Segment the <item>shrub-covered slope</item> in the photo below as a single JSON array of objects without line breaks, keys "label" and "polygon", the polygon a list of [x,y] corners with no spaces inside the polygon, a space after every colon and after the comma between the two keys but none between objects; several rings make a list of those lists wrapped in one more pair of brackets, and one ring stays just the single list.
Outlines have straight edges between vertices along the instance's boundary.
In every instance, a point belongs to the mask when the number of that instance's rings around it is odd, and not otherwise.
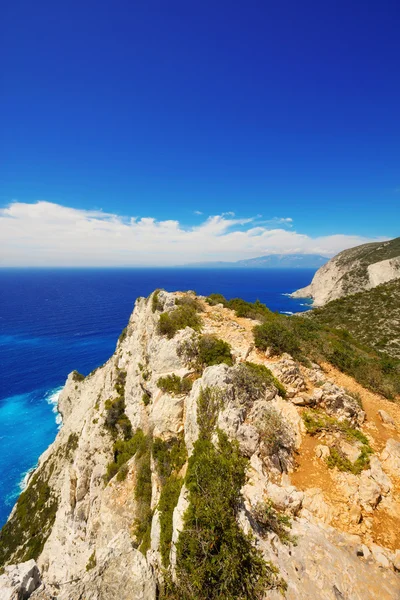
[{"label": "shrub-covered slope", "polygon": [[322,307],[313,309],[308,315],[314,322],[334,328],[341,329],[346,329],[355,337],[364,343],[376,349],[394,357],[400,358],[400,278],[380,285],[373,289],[362,292],[343,298],[332,301]]}]

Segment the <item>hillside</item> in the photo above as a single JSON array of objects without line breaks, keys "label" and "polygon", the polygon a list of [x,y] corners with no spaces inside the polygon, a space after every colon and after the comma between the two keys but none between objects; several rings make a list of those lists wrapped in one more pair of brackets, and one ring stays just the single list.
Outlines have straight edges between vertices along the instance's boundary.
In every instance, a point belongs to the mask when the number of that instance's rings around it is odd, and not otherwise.
[{"label": "hillside", "polygon": [[400,237],[389,241],[366,244],[343,251],[330,260],[317,271],[310,285],[293,293],[292,297],[308,297],[313,298],[315,306],[321,306],[332,300],[368,289],[400,277]]},{"label": "hillside", "polygon": [[306,314],[318,323],[327,325],[334,328],[347,330],[364,343],[389,355],[400,358],[400,278],[377,286],[372,289],[339,299],[331,301],[322,307],[312,310]]},{"label": "hillside", "polygon": [[393,400],[400,394],[399,365],[395,360],[391,372],[379,354],[359,344],[351,336],[299,316],[290,317],[270,312],[265,305],[216,295],[206,298],[187,293],[157,291],[148,298],[138,298],[127,327],[119,338],[115,353],[105,364],[86,376],[72,371],[58,400],[63,424],[53,444],[46,450],[0,535],[0,597],[4,600],[30,597],[34,600],[257,600],[333,600],[352,598],[391,600],[400,596],[400,408]]}]

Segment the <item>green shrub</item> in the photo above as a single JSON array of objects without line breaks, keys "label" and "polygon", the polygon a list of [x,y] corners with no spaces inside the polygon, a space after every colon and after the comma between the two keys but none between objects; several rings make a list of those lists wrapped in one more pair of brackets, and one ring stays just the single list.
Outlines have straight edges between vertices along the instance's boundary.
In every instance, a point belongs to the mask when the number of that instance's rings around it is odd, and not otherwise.
[{"label": "green shrub", "polygon": [[39,471],[35,473],[29,482],[26,490],[21,493],[15,506],[15,510],[0,532],[0,564],[4,565],[12,558],[13,562],[22,562],[32,559],[37,559],[40,554],[52,528],[58,507],[58,502],[48,483],[48,479],[54,467],[53,463],[48,467],[47,463]]},{"label": "green shrub", "polygon": [[118,344],[120,344],[126,339],[127,335],[127,327],[125,327],[122,331],[118,339]]},{"label": "green shrub", "polygon": [[151,525],[153,513],[151,509],[152,488],[151,479],[151,437],[145,436],[144,442],[145,448],[142,454],[138,456],[137,464],[135,494],[136,506],[136,517],[134,525],[134,533],[136,540],[136,544],[140,551],[145,555],[150,546],[150,541]]},{"label": "green shrub", "polygon": [[291,528],[291,522],[289,516],[275,509],[271,500],[267,500],[266,502],[258,503],[254,508],[252,514],[258,525],[263,535],[269,532],[274,532],[283,544],[288,545],[296,541],[289,531]]},{"label": "green shrub", "polygon": [[248,362],[244,362],[236,366],[230,373],[230,382],[233,384],[236,396],[242,404],[249,406],[256,400],[264,397],[266,390],[274,386],[282,397],[286,397],[286,389],[273,375],[269,369],[263,365]]},{"label": "green shrub", "polygon": [[290,428],[281,414],[275,408],[267,408],[261,421],[258,425],[258,430],[263,443],[262,448],[262,452],[265,457],[273,457],[279,460],[282,470],[286,471],[289,462],[295,448],[294,438]]},{"label": "green shrub", "polygon": [[276,587],[285,588],[285,583],[277,576],[277,570],[272,564],[265,562],[260,551],[254,547],[251,536],[244,533],[237,521],[237,516],[242,500],[240,491],[245,481],[246,459],[241,456],[236,442],[230,442],[225,434],[219,431],[217,447],[207,438],[198,439],[195,443],[193,453],[189,460],[188,470],[185,482],[188,489],[189,505],[184,517],[183,529],[177,541],[176,583],[167,582],[164,598],[180,598],[184,600],[235,600],[260,599],[264,597],[266,590]]},{"label": "green shrub", "polygon": [[207,387],[201,389],[197,401],[197,420],[199,427],[199,437],[210,439],[217,423],[219,411],[222,406],[222,394],[220,389],[216,387]]},{"label": "green shrub", "polygon": [[175,374],[171,374],[164,377],[159,378],[157,382],[158,387],[164,392],[173,395],[182,395],[187,394],[191,390],[192,386],[192,381],[187,378],[181,378]]},{"label": "green shrub", "polygon": [[203,307],[201,303],[197,297],[189,296],[183,296],[175,299],[175,304],[179,306],[184,306],[189,307],[191,308],[197,312],[202,312],[204,311]]},{"label": "green shrub", "polygon": [[[105,478],[108,483],[120,470],[130,458],[137,454],[139,459],[148,449],[148,442],[147,438],[141,429],[137,429],[134,435],[129,440],[122,440],[120,439],[115,441],[113,447],[114,458],[112,462],[108,464]],[[125,478],[122,474],[121,477]],[[126,477],[127,472],[125,474]]]},{"label": "green shrub", "polygon": [[163,304],[160,300],[159,295],[160,290],[158,288],[152,295],[152,312],[154,313],[158,311],[162,311],[163,309]]},{"label": "green shrub", "polygon": [[69,458],[73,455],[78,446],[79,441],[79,437],[77,433],[73,432],[72,431],[69,435],[66,445],[66,457]]},{"label": "green shrub", "polygon": [[223,304],[225,307],[235,311],[236,316],[249,318],[251,319],[263,321],[272,317],[273,313],[266,307],[266,305],[258,301],[251,303],[239,298],[228,300],[221,294],[210,294],[206,300],[210,305]]},{"label": "green shrub", "polygon": [[201,320],[195,309],[189,305],[182,305],[169,312],[165,312],[160,315],[158,326],[158,334],[167,336],[169,338],[173,338],[177,331],[189,327],[199,332],[201,328]]},{"label": "green shrub", "polygon": [[142,400],[146,407],[150,403],[151,399],[151,398],[150,394],[146,391],[142,393]]},{"label": "green shrub", "polygon": [[211,366],[224,363],[230,366],[233,364],[233,360],[231,352],[231,348],[229,344],[223,340],[211,335],[204,335],[200,337],[198,344],[198,358],[199,362],[203,367],[207,366]]},{"label": "green shrub", "polygon": [[78,382],[80,382],[84,380],[85,378],[85,376],[77,371],[78,370],[74,370],[72,373],[72,377],[73,381]]},{"label": "green shrub", "polygon": [[167,441],[160,438],[155,438],[153,441],[152,452],[158,474],[160,477],[162,484],[174,472],[178,473],[185,463],[187,459],[187,452],[183,436],[178,436]]},{"label": "green shrub", "polygon": [[297,339],[293,332],[286,324],[285,321],[276,320],[268,321],[260,325],[255,326],[254,333],[255,346],[259,349],[264,351],[268,348],[272,355],[278,355],[285,352],[290,354],[293,356],[298,356],[300,351],[300,347]]},{"label": "green shrub", "polygon": [[173,512],[177,504],[184,479],[171,475],[163,486],[158,505],[158,509],[160,512],[160,549],[163,566],[168,568],[173,530],[173,525],[172,521],[173,517]]},{"label": "green shrub", "polygon": [[86,566],[86,571],[87,571],[91,570],[96,567],[97,562],[96,561],[95,551],[94,551],[89,558],[88,562]]},{"label": "green shrub", "polygon": [[370,456],[373,452],[368,439],[361,431],[355,428],[347,421],[339,421],[327,415],[321,411],[313,410],[303,412],[302,417],[307,431],[310,435],[314,435],[323,431],[337,432],[350,442],[359,442],[361,454],[353,464],[341,450],[339,444],[330,448],[330,455],[325,459],[330,468],[336,467],[340,470],[358,474],[363,470],[369,467],[370,461]]}]

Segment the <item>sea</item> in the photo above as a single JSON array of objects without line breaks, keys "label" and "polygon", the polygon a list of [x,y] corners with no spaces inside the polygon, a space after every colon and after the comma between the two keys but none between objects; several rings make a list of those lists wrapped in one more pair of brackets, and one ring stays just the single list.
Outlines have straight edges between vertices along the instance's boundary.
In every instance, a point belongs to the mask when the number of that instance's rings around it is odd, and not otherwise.
[{"label": "sea", "polygon": [[288,314],[308,310],[308,301],[291,299],[289,293],[311,282],[315,269],[200,269],[181,268],[143,269],[0,269],[0,527],[4,524],[40,455],[52,442],[62,424],[57,409],[57,399],[69,372],[75,369],[85,375],[105,362],[114,352],[118,336],[127,323],[137,297],[149,295],[155,288],[163,288],[169,291],[194,290],[199,294],[221,293],[228,298],[240,297],[248,301],[260,300],[272,310]]}]

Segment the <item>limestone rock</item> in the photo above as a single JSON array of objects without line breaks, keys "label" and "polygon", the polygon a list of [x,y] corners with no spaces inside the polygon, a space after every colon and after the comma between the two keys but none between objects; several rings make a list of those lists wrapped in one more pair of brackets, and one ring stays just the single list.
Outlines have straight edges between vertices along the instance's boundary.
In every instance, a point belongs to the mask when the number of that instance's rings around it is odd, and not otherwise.
[{"label": "limestone rock", "polygon": [[34,560],[30,560],[23,563],[6,566],[4,570],[4,574],[0,576],[0,600],[23,600],[29,598],[33,591],[39,587],[41,583],[41,576],[37,565]]},{"label": "limestone rock", "polygon": [[382,409],[378,409],[378,414],[383,424],[387,426],[395,429],[396,427],[395,423],[393,419],[387,412]]},{"label": "limestone rock", "polygon": [[383,494],[387,494],[391,491],[392,484],[388,476],[384,472],[381,463],[376,455],[372,455],[370,459],[370,466],[371,476],[376,482],[380,487]]},{"label": "limestone rock", "polygon": [[377,482],[372,479],[368,471],[363,471],[360,478],[359,490],[359,494],[360,502],[363,507],[367,512],[371,512],[376,507],[379,502],[381,498],[381,489]]},{"label": "limestone rock", "polygon": [[400,442],[390,438],[387,442],[385,447],[380,456],[382,465],[385,469],[387,471],[395,476],[400,477]]}]

